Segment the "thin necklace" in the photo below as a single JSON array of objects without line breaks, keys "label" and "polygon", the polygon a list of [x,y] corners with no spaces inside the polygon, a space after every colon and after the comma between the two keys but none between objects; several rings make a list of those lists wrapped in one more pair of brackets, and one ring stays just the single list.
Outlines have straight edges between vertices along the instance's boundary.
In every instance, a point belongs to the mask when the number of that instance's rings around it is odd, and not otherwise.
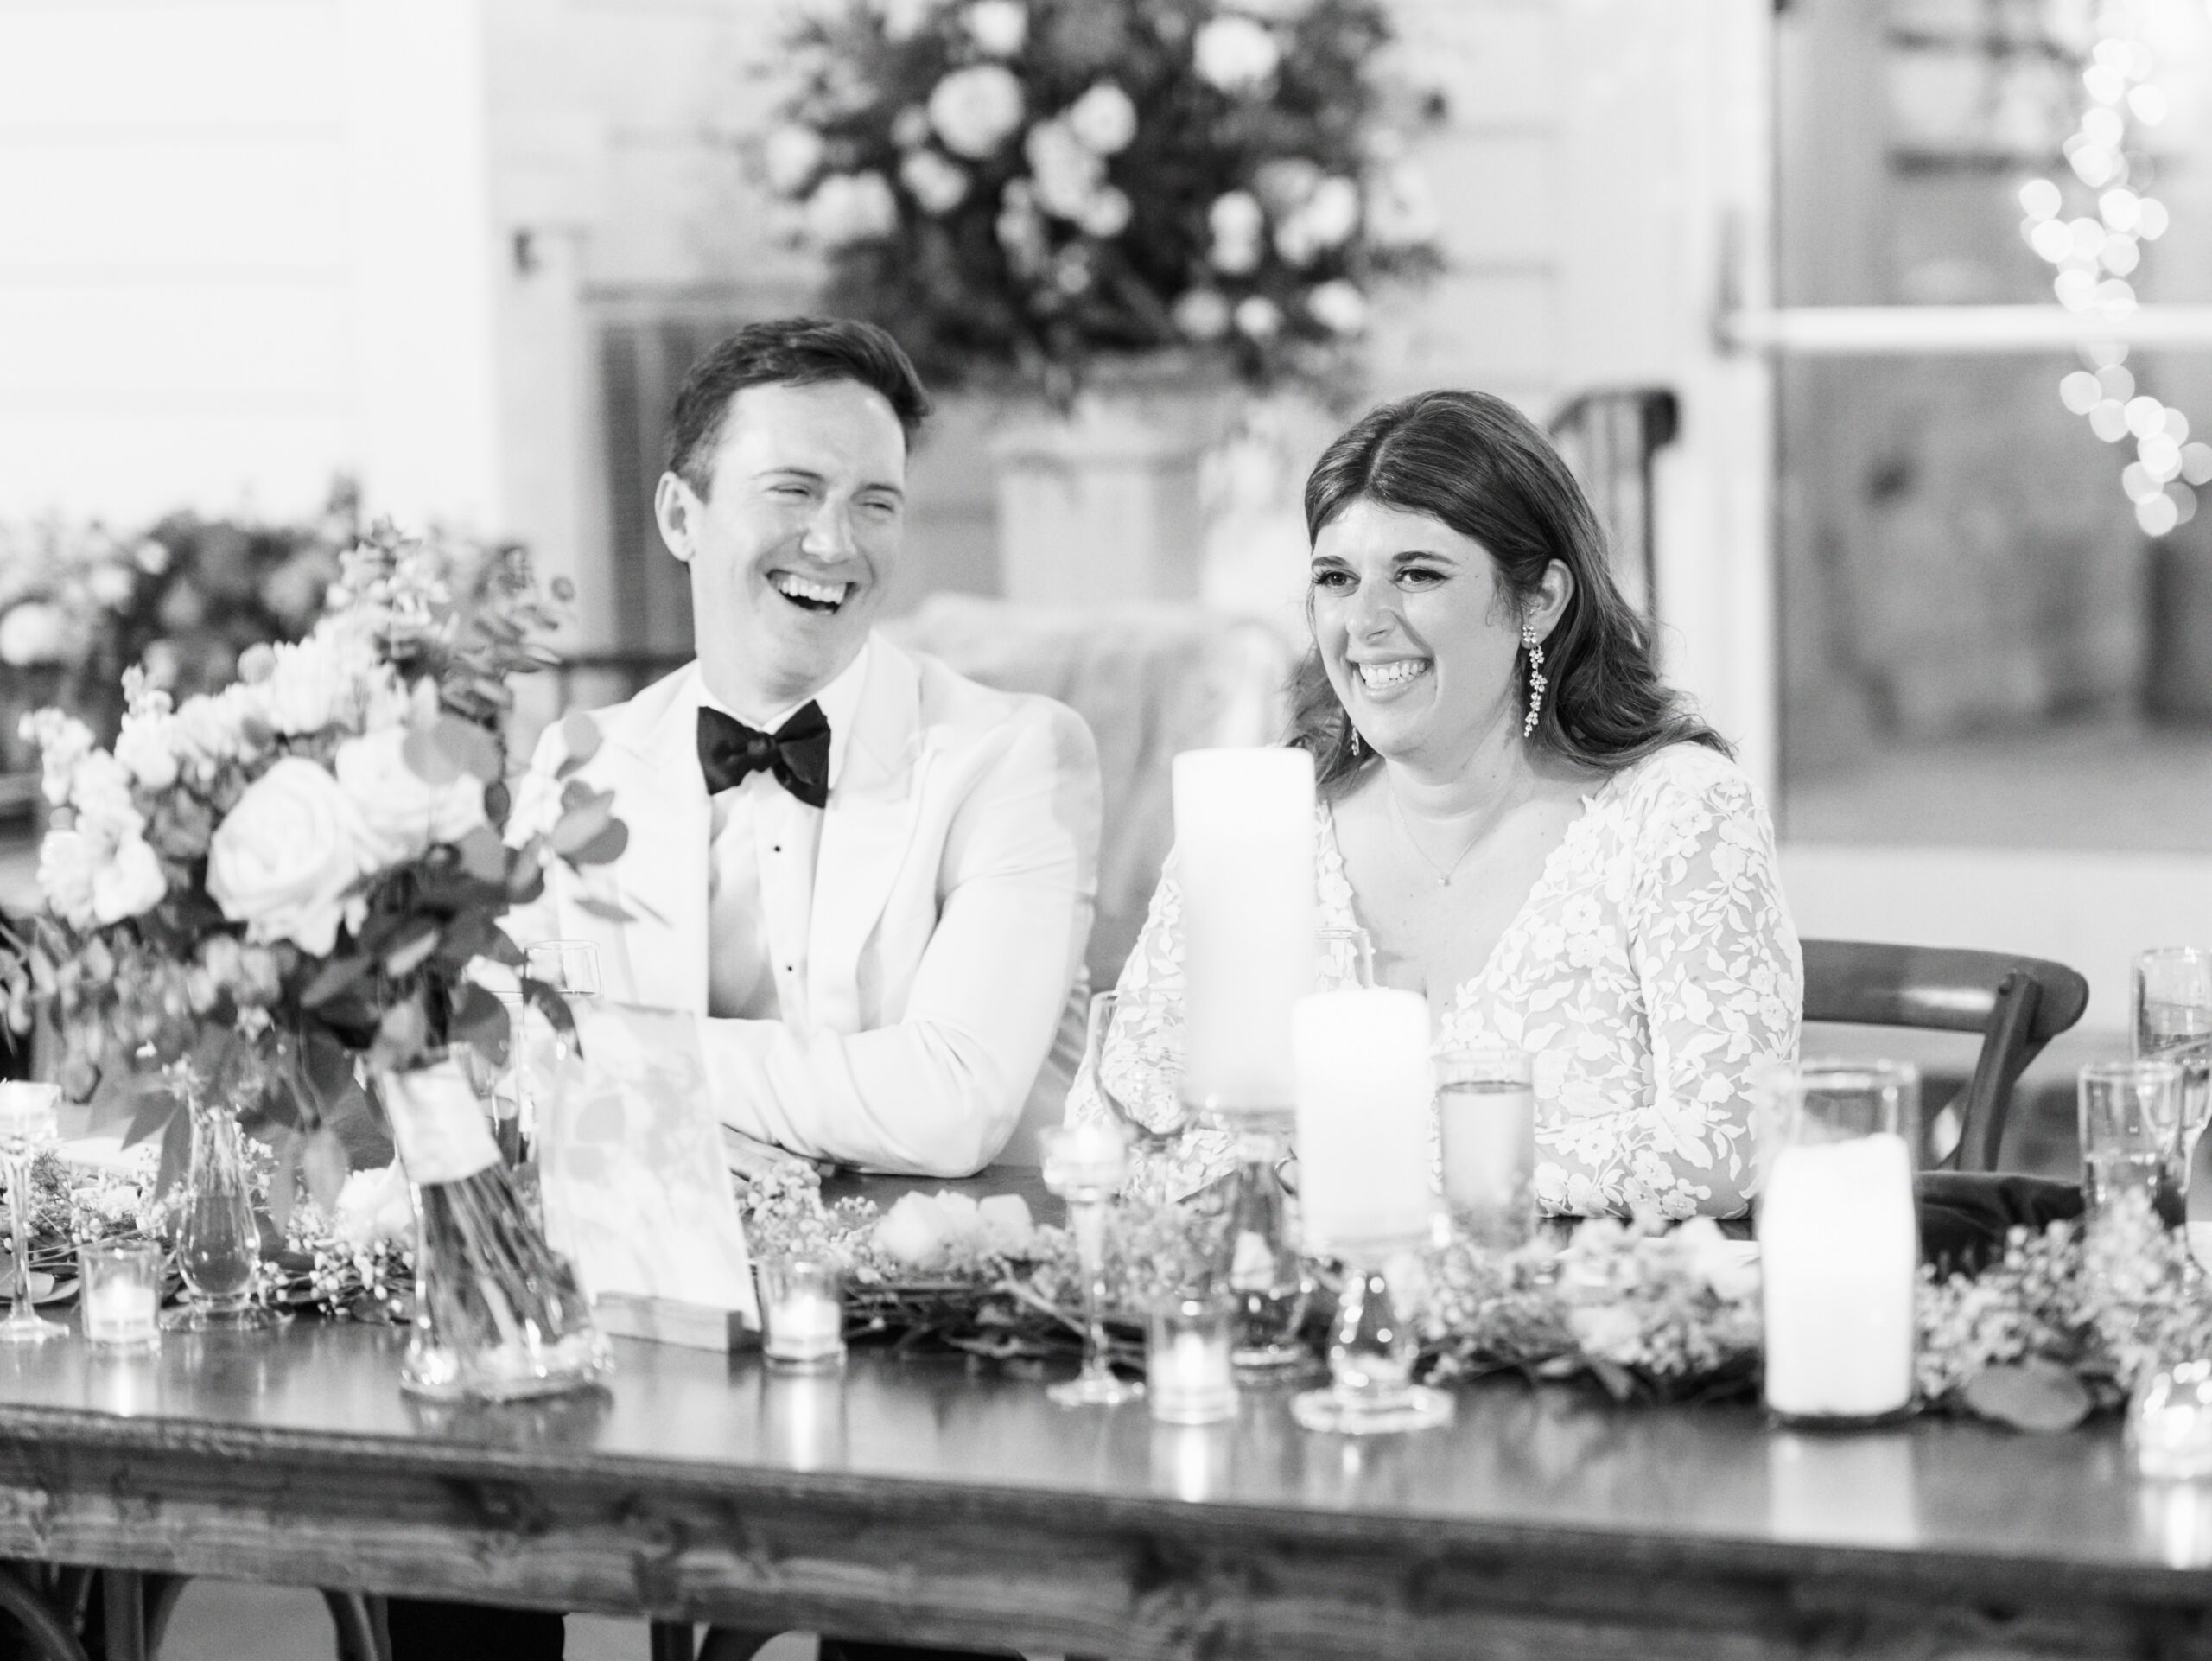
[{"label": "thin necklace", "polygon": [[1406,843],[1426,866],[1435,874],[1440,887],[1449,887],[1456,872],[1483,839],[1482,835],[1478,835],[1447,867],[1440,865],[1428,856],[1414,837],[1403,816],[1395,792],[1390,790],[1386,780],[1383,786],[1389,811]]}]

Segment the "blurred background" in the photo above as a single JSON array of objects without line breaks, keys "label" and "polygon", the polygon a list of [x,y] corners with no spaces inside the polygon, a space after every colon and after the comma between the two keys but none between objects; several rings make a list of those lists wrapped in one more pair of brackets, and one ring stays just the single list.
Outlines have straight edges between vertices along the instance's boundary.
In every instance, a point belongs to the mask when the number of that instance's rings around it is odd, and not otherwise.
[{"label": "blurred background", "polygon": [[[1667,661],[1764,783],[1803,932],[2005,947],[2064,959],[2092,978],[2091,1030],[2123,1024],[2127,954],[2154,940],[2212,938],[2212,518],[2195,516],[2192,480],[2212,477],[2212,17],[2200,0],[1190,0],[1181,29],[1236,16],[1273,44],[1217,35],[1200,76],[1245,114],[1244,153],[1313,151],[1319,168],[1195,183],[1146,158],[1159,111],[1142,96],[1135,145],[1093,119],[1073,173],[1091,249],[1159,244],[1172,211],[1221,268],[1169,282],[1218,294],[1157,319],[963,334],[895,268],[925,260],[948,184],[909,165],[918,146],[987,193],[1012,169],[1042,194],[1033,215],[1066,254],[1050,156],[1018,123],[986,162],[991,100],[940,109],[930,87],[961,66],[1003,65],[1040,126],[1052,87],[1114,79],[1136,48],[1065,20],[1163,10],[1117,0],[796,8],[771,0],[0,0],[0,669],[12,708],[55,695],[97,707],[126,661],[188,684],[221,678],[244,641],[303,627],[352,526],[379,513],[520,542],[576,589],[569,670],[537,708],[609,700],[683,652],[688,600],[649,519],[670,395],[695,355],[745,320],[837,304],[887,311],[949,391],[915,463],[912,531],[896,608],[932,640],[967,617],[944,596],[998,597],[1037,614],[1247,618],[1296,640],[1301,476],[1326,437],[1372,400],[1431,385],[1486,387],[1555,426],[1610,519],[1623,576],[1658,621]],[[1261,200],[1263,269],[1236,271],[1237,228],[1202,199],[1239,187]],[[1349,168],[1361,187],[1356,232],[1331,230],[1313,181]],[[1005,262],[1020,264],[1003,193],[988,201]],[[1091,280],[1041,244],[1036,282]],[[1317,252],[1283,241],[1303,201]],[[1273,293],[1276,322],[1238,308]]]}]

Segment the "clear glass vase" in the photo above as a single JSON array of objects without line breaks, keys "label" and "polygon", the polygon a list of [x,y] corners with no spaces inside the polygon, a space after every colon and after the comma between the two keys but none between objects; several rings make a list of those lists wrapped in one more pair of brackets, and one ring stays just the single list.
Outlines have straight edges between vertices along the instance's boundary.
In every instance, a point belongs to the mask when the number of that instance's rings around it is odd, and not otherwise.
[{"label": "clear glass vase", "polygon": [[611,1352],[567,1260],[548,1246],[538,1220],[493,1141],[490,1121],[461,1065],[450,1060],[426,1068],[381,1077],[378,1088],[415,1196],[418,1223],[413,1331],[401,1373],[404,1389],[433,1400],[509,1400],[588,1388],[601,1383],[611,1369]]},{"label": "clear glass vase", "polygon": [[165,1322],[172,1328],[190,1331],[242,1331],[263,1329],[275,1319],[255,1295],[261,1248],[242,1133],[227,1103],[209,1099],[186,1063],[177,1065],[170,1080],[190,1121],[189,1152],[176,1212],[175,1254],[185,1291],[182,1304]]}]

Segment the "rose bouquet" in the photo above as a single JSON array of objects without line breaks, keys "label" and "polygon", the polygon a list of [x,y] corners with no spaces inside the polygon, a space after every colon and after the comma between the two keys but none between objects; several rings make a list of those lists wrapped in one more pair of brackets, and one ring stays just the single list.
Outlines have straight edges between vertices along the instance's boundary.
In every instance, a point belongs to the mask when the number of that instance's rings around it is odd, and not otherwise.
[{"label": "rose bouquet", "polygon": [[1247,379],[1329,379],[1365,325],[1374,285],[1433,268],[1436,215],[1420,175],[1402,156],[1401,132],[1431,111],[1378,73],[1390,30],[1381,0],[858,0],[805,22],[794,41],[801,86],[760,147],[766,183],[786,201],[791,234],[828,255],[831,306],[889,327],[928,373],[954,380],[983,366],[1011,370],[1058,394],[1073,388],[1090,356],[1197,345],[1218,350]]},{"label": "rose bouquet", "polygon": [[[235,685],[177,703],[137,670],[126,677],[128,708],[111,752],[74,717],[50,709],[29,718],[53,816],[38,870],[47,909],[5,971],[16,1024],[42,1010],[58,1033],[63,1087],[134,1140],[160,1136],[162,1191],[183,1171],[202,1106],[231,1114],[277,1152],[270,1201],[280,1227],[302,1176],[327,1210],[334,1209],[363,1119],[379,1104],[421,1199],[424,1244],[417,1287],[425,1313],[408,1376],[419,1389],[518,1393],[599,1365],[603,1358],[566,1270],[538,1238],[492,1142],[463,1059],[502,1066],[510,1043],[510,1006],[472,975],[480,962],[523,965],[498,919],[541,893],[548,862],[611,860],[626,841],[609,800],[575,784],[513,815],[499,730],[511,677],[550,659],[542,637],[554,621],[518,550],[480,572],[450,549],[379,530],[345,557],[327,613],[303,641],[248,650]],[[518,974],[519,997],[564,1028],[569,1012],[556,990]],[[596,736],[579,716],[571,753],[588,756]]]}]

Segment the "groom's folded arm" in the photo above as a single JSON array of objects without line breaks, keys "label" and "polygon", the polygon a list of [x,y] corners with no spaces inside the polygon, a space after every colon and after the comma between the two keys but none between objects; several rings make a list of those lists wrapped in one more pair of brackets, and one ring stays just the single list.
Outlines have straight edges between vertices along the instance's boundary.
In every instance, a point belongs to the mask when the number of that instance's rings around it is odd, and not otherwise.
[{"label": "groom's folded arm", "polygon": [[955,814],[943,857],[944,899],[899,1022],[856,1034],[804,1034],[776,1021],[703,1020],[709,1072],[722,1121],[734,1130],[801,1153],[872,1168],[944,1177],[966,1176],[988,1163],[1009,1136],[1051,1045],[1088,936],[1095,894],[1100,782],[1090,734],[1069,710],[1039,703],[1023,711],[1009,742]]}]

